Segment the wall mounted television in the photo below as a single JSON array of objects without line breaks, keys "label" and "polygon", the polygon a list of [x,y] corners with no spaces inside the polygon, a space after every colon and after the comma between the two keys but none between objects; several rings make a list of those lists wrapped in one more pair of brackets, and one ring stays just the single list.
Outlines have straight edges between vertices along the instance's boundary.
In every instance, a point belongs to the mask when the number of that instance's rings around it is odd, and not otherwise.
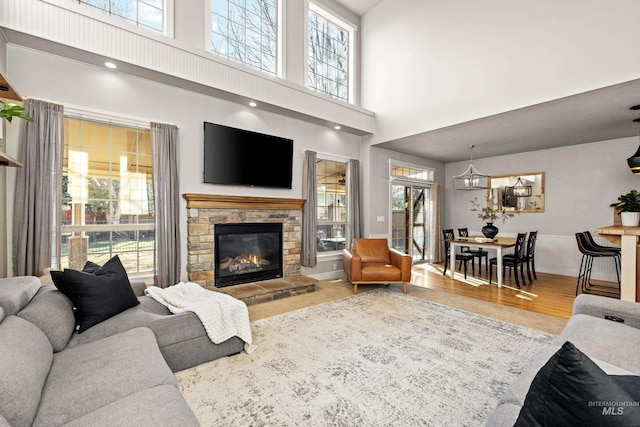
[{"label": "wall mounted television", "polygon": [[292,189],[292,170],[293,140],[225,126],[211,123],[204,122],[204,182],[215,184]]}]

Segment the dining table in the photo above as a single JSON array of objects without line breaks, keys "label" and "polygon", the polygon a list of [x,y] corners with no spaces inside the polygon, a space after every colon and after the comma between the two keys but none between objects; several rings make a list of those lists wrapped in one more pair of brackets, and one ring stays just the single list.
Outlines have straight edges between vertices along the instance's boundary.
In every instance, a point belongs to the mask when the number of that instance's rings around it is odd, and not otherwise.
[{"label": "dining table", "polygon": [[[450,258],[450,274],[452,279],[454,278],[455,268],[455,255],[456,247],[460,247],[464,246],[481,248],[486,249],[493,249],[497,251],[497,284],[498,288],[502,288],[502,282],[503,278],[502,273],[503,257],[503,250],[507,248],[514,247],[516,243],[516,237],[495,237],[491,239],[481,236],[470,236],[468,237],[456,237],[452,240],[449,240],[450,244],[450,250],[452,255]],[[490,268],[490,264],[487,268]]]}]

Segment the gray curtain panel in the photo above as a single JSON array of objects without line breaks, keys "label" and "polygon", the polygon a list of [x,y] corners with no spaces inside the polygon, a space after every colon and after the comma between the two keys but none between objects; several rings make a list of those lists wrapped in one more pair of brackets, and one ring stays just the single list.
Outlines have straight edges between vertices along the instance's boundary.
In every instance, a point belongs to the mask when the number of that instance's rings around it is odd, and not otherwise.
[{"label": "gray curtain panel", "polygon": [[19,160],[25,166],[17,170],[15,196],[13,230],[13,264],[15,276],[31,275],[36,276],[42,275],[43,269],[51,266],[52,258],[55,249],[56,259],[59,259],[59,225],[59,215],[61,207],[61,172],[63,144],[64,107],[60,105],[28,98],[24,104],[27,114],[33,118],[34,122],[24,121],[20,139]]},{"label": "gray curtain panel", "polygon": [[179,186],[177,162],[177,149],[178,139],[176,126],[158,123],[151,123],[151,132],[153,156],[153,165],[154,193],[156,220],[154,262],[155,268],[154,285],[165,288],[180,282],[181,256],[180,248],[179,199]]},{"label": "gray curtain panel", "polygon": [[316,164],[317,152],[307,150],[305,152],[303,168],[303,197],[305,200],[303,205],[302,220],[302,236],[301,259],[301,265],[307,267],[314,267],[317,263],[317,193]]},{"label": "gray curtain panel", "polygon": [[347,218],[346,241],[346,247],[351,249],[353,240],[361,237],[360,214],[360,172],[359,161],[354,159],[350,159],[347,164],[347,169],[346,173],[347,177],[346,189],[347,205]]}]

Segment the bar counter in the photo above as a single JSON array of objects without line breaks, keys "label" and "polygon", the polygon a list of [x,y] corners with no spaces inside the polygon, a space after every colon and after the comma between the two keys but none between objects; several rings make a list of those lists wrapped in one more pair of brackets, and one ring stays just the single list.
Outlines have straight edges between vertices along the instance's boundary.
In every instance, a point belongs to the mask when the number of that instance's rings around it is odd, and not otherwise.
[{"label": "bar counter", "polygon": [[621,244],[621,286],[620,299],[626,301],[631,301],[640,302],[640,290],[638,278],[640,277],[640,261],[638,258],[640,254],[637,241],[640,234],[640,227],[636,226],[624,226],[615,225],[597,228],[595,231],[612,243]]}]

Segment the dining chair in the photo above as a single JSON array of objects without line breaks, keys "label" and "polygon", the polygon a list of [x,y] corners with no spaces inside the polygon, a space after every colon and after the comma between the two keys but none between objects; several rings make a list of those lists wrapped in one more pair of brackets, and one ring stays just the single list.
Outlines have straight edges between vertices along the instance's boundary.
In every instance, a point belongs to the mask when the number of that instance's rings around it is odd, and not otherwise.
[{"label": "dining chair", "polygon": [[[527,233],[517,233],[516,242],[513,254],[507,254],[502,256],[503,278],[507,267],[513,269],[517,288],[520,288],[519,274],[521,276],[523,285],[526,285],[524,273],[525,241]],[[497,258],[491,258],[489,261],[489,283],[492,284],[492,278],[493,266],[497,264]]]},{"label": "dining chair", "polygon": [[[471,253],[474,257],[474,259],[478,257],[479,265],[479,274],[482,274],[482,258],[485,258],[485,264],[488,268],[489,264],[488,263],[488,252],[480,248],[473,249],[467,246],[461,246],[462,253],[463,252]],[[458,233],[460,237],[469,237],[468,228],[458,228]],[[472,267],[474,270],[474,260],[472,260]]]},{"label": "dining chair", "polygon": [[537,238],[538,231],[530,231],[529,234],[526,245],[526,252],[524,257],[524,261],[526,265],[527,271],[527,275],[530,283],[532,283],[532,272],[533,274],[533,278],[537,279],[535,268],[535,250]]},{"label": "dining chair", "polygon": [[[455,235],[453,229],[443,229],[442,231],[444,240],[445,258],[444,268],[443,275],[446,275],[447,267],[452,256],[451,252],[451,248],[450,241],[454,239]],[[455,260],[460,262],[459,270],[462,265],[464,265],[464,278],[467,278],[468,263],[472,260],[472,274],[475,274],[473,262],[474,257],[471,253],[463,252],[454,254]]]}]

